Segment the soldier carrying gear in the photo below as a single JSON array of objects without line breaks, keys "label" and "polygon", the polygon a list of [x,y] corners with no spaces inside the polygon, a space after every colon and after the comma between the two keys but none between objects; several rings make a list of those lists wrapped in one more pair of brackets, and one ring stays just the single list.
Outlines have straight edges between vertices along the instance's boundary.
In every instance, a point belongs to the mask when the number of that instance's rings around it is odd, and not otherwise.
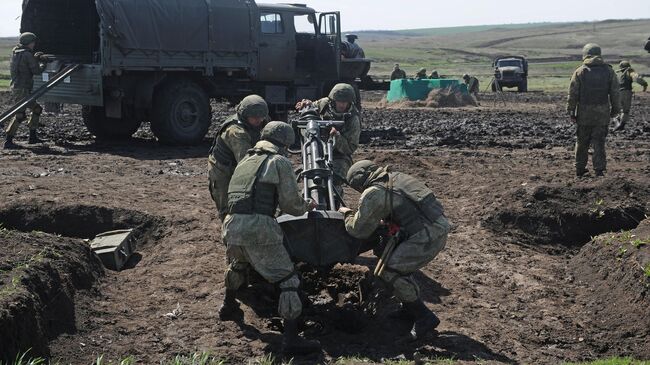
[{"label": "soldier carrying gear", "polygon": [[463,74],[462,78],[467,86],[468,92],[471,95],[478,97],[479,89],[480,91],[479,81],[476,77],[468,75],[469,74]]},{"label": "soldier carrying gear", "polygon": [[440,79],[440,77],[437,70],[433,70],[430,76],[429,75],[429,79]]},{"label": "soldier carrying gear", "polygon": [[629,61],[621,61],[619,65],[618,75],[621,104],[621,113],[617,118],[617,123],[614,128],[614,131],[618,131],[623,130],[630,117],[631,105],[634,93],[633,92],[633,83],[636,82],[643,87],[643,91],[647,92],[648,83],[637,73],[633,70]]},{"label": "soldier carrying gear", "polygon": [[222,222],[227,212],[227,191],[231,176],[237,164],[260,139],[260,133],[268,116],[269,110],[267,104],[261,96],[251,95],[244,98],[236,107],[236,114],[227,119],[222,125],[218,131],[208,157],[209,188],[212,198],[215,203]]},{"label": "soldier carrying gear", "polygon": [[[334,143],[333,170],[335,175],[334,184],[339,195],[343,198],[343,192],[342,185],[348,170],[352,164],[352,156],[358,147],[361,130],[361,114],[356,106],[356,91],[351,85],[344,83],[339,83],[334,86],[327,97],[314,102],[321,117],[325,120],[337,120],[346,122],[340,131],[335,128],[330,129],[330,138],[332,138]],[[302,109],[312,104],[310,100],[303,100],[296,105],[296,109]]]},{"label": "soldier carrying gear", "polygon": [[281,291],[278,307],[278,311],[284,321],[283,349],[286,354],[297,354],[318,351],[321,345],[316,341],[308,341],[298,336],[297,319],[303,310],[299,294],[300,279],[286,249],[283,244],[283,232],[275,219],[276,212],[279,207],[283,213],[299,216],[316,207],[314,202],[304,200],[297,184],[291,163],[287,158],[282,155],[295,139],[294,131],[288,124],[281,122],[271,122],[261,131],[261,139],[247,154],[236,167],[228,189],[228,213],[223,224],[223,239],[227,246],[226,252],[229,259],[229,266],[225,275],[226,294],[219,312],[220,320],[236,320],[242,317],[242,313],[235,296],[238,289],[247,283],[246,273],[250,266],[267,281],[278,285]]},{"label": "soldier carrying gear", "polygon": [[422,80],[427,78],[426,71],[426,69],[425,68],[421,68],[416,74],[414,79],[417,80]]},{"label": "soldier carrying gear", "polygon": [[405,71],[401,70],[399,64],[396,63],[390,77],[391,81],[393,80],[400,79],[406,79],[406,75]]},{"label": "soldier carrying gear", "polygon": [[399,226],[400,236],[405,238],[403,242],[399,242],[390,257],[386,257],[386,262],[380,277],[402,303],[401,315],[414,320],[411,332],[412,339],[418,339],[434,329],[439,323],[437,316],[425,306],[421,298],[419,287],[411,275],[428,264],[445,246],[450,225],[445,216],[443,208],[431,190],[422,182],[407,174],[389,171],[387,167],[381,167],[368,160],[363,160],[354,164],[348,171],[347,179],[350,186],[362,194],[357,212],[344,208],[339,209],[345,216],[345,226],[348,233],[357,239],[367,239],[380,227],[381,222]]},{"label": "soldier carrying gear", "polygon": [[618,115],[620,110],[619,84],[617,76],[612,67],[604,62],[601,56],[601,48],[596,44],[589,43],[583,49],[583,63],[572,75],[569,91],[567,106],[567,113],[571,121],[577,124],[577,140],[575,150],[575,161],[576,175],[580,177],[587,173],[586,167],[588,159],[588,146],[593,145],[593,154],[592,161],[596,176],[603,176],[606,169],[606,158],[605,145],[610,119]]},{"label": "soldier carrying gear", "polygon": [[[13,48],[10,67],[11,75],[11,92],[13,101],[17,102],[32,94],[33,86],[33,79],[34,75],[40,74],[45,70],[46,64],[46,60],[41,52],[33,53],[37,39],[36,35],[32,33],[22,33],[19,39],[20,44]],[[6,129],[6,140],[3,148],[17,148],[13,141],[21,122],[27,119],[26,109],[31,109],[31,114],[28,124],[30,132],[28,144],[42,143],[37,134],[42,108],[38,103],[32,102],[16,113]]]}]

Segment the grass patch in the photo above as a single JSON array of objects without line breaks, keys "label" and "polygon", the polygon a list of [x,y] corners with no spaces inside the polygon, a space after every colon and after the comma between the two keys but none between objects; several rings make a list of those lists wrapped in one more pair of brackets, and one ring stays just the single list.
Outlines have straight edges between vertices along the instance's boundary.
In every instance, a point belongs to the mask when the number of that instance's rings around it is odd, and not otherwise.
[{"label": "grass patch", "polygon": [[589,362],[569,363],[564,363],[564,365],[650,365],[650,361],[638,360],[628,357],[615,357],[611,358],[593,361]]}]

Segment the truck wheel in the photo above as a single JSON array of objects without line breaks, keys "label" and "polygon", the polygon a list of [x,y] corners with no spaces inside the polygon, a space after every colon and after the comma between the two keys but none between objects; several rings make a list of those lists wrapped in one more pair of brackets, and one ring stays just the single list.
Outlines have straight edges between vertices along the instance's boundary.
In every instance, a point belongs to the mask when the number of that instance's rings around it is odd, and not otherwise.
[{"label": "truck wheel", "polygon": [[106,117],[104,108],[95,106],[82,106],[82,115],[83,121],[89,132],[95,136],[99,140],[116,140],[129,138],[137,131],[142,122],[138,120],[131,113],[127,113],[120,119]]},{"label": "truck wheel", "polygon": [[518,87],[518,91],[520,92],[524,92],[524,93],[528,91],[527,84],[527,79],[525,79],[524,78]]},{"label": "truck wheel", "polygon": [[190,145],[199,143],[205,136],[210,125],[212,115],[209,97],[203,89],[193,82],[186,80],[176,80],[164,84],[155,92],[153,101],[151,130],[161,143],[176,145]]}]

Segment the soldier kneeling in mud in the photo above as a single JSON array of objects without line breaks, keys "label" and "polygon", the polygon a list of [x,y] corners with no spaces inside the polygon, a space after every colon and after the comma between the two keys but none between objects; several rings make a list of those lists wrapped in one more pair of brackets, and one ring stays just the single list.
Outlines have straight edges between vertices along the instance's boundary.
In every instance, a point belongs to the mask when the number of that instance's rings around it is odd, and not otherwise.
[{"label": "soldier kneeling in mud", "polygon": [[223,224],[223,238],[227,245],[226,253],[230,263],[225,275],[226,294],[219,312],[220,320],[235,320],[241,318],[243,314],[235,297],[236,291],[247,282],[246,272],[250,266],[266,280],[279,286],[281,293],[279,298],[278,311],[284,321],[283,350],[285,354],[294,354],[314,352],[320,350],[320,344],[316,341],[307,340],[298,336],[297,319],[302,311],[302,303],[298,294],[300,279],[286,249],[283,245],[283,232],[275,219],[275,214],[279,207],[283,213],[299,216],[316,207],[317,203],[304,200],[300,193],[290,161],[284,156],[288,147],[294,143],[295,137],[293,129],[287,124],[282,122],[271,122],[261,131],[261,138],[236,167],[228,189],[228,213]]},{"label": "soldier kneeling in mud", "polygon": [[397,172],[389,172],[387,167],[381,167],[368,160],[363,160],[354,164],[349,170],[347,177],[349,185],[354,189],[362,193],[357,212],[343,207],[339,209],[345,216],[345,226],[348,233],[357,239],[368,239],[383,224],[393,225],[399,227],[398,242],[392,254],[385,258],[385,267],[379,275],[380,279],[389,287],[402,304],[402,309],[395,315],[403,318],[414,320],[411,332],[412,339],[419,339],[435,329],[440,322],[436,315],[426,307],[420,296],[420,289],[411,275],[434,259],[445,246],[450,225],[444,214],[443,208],[433,193],[425,184],[406,174]]}]

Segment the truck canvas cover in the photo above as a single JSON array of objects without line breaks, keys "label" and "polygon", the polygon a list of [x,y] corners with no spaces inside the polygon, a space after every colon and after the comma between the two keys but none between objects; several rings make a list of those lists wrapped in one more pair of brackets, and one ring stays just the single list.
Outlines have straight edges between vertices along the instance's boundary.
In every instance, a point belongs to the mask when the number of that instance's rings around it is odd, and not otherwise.
[{"label": "truck canvas cover", "polygon": [[114,39],[117,46],[122,49],[178,51],[202,51],[213,50],[236,51],[250,51],[252,44],[247,32],[236,32],[238,28],[250,29],[251,25],[250,9],[253,3],[241,0],[129,0],[95,0],[102,27],[106,35]]}]

